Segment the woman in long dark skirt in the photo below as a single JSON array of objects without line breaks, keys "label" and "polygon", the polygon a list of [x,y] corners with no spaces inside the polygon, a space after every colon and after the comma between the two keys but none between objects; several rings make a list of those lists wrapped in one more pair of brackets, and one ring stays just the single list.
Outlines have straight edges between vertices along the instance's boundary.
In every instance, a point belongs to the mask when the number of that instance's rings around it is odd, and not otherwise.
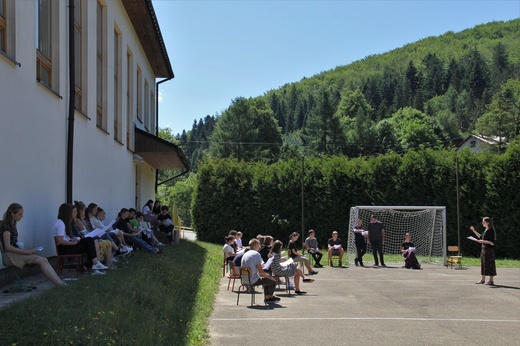
[{"label": "woman in long dark skirt", "polygon": [[[475,230],[474,226],[470,226],[470,228],[479,239],[478,242],[482,244],[481,255],[481,279],[476,284],[494,285],[494,276],[497,276],[496,271],[495,256],[494,252],[496,237],[496,232],[492,221],[490,217],[484,217],[482,220],[482,224],[486,230],[481,234]],[[489,282],[484,281],[486,276],[489,276]]]}]

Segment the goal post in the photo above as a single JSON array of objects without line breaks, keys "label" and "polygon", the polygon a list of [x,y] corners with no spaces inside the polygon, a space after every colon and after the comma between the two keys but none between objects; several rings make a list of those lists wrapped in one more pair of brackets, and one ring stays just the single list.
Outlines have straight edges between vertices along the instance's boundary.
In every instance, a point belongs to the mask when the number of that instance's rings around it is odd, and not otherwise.
[{"label": "goal post", "polygon": [[[419,261],[446,265],[446,206],[357,206],[350,209],[349,227],[348,231],[346,256],[349,263],[353,263],[357,253],[354,238],[353,228],[357,225],[357,220],[362,219],[364,228],[367,229],[370,222],[371,215],[375,215],[379,221],[383,223],[385,231],[385,240],[383,244],[383,252],[385,256],[392,255],[401,254],[400,249],[406,233],[410,233],[412,237],[412,241],[416,248],[416,253]],[[365,261],[372,262],[373,260],[371,245],[367,245],[367,252],[364,256]]]}]

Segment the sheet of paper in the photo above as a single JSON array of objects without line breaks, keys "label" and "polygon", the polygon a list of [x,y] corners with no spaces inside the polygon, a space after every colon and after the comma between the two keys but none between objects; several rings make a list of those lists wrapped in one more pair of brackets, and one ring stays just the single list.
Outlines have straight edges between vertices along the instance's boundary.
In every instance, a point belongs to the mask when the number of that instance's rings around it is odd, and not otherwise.
[{"label": "sheet of paper", "polygon": [[98,228],[86,234],[85,237],[98,237],[104,234],[105,232],[105,230]]},{"label": "sheet of paper", "polygon": [[270,257],[267,262],[264,263],[262,268],[265,270],[268,270],[270,267],[273,261],[273,257]]},{"label": "sheet of paper", "polygon": [[286,261],[282,262],[280,262],[281,267],[282,266],[286,266],[285,267],[292,263],[294,263],[294,260],[291,258],[287,259]]},{"label": "sheet of paper", "polygon": [[474,240],[472,241],[478,242],[478,238],[477,240],[476,238],[472,236],[468,236],[467,239]]}]

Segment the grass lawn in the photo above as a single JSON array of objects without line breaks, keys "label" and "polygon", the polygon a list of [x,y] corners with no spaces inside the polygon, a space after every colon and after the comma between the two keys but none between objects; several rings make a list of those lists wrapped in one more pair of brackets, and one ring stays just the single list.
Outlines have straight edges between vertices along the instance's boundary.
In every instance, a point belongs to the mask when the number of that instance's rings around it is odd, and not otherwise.
[{"label": "grass lawn", "polygon": [[179,246],[168,246],[163,254],[155,255],[140,251],[123,263],[118,263],[118,269],[101,276],[84,277],[76,281],[68,281],[68,287],[52,289],[32,298],[12,304],[0,312],[0,345],[185,345],[200,345],[206,343],[209,337],[207,329],[207,318],[211,313],[221,274],[222,251],[221,246],[200,242],[181,241]]},{"label": "grass lawn", "polygon": [[[162,255],[154,255],[139,251],[126,262],[118,263],[119,269],[109,272],[103,276],[84,277],[76,281],[69,281],[69,287],[52,289],[32,298],[12,304],[0,312],[0,345],[153,345],[203,345],[209,341],[208,328],[208,319],[212,311],[222,272],[222,246],[181,240],[181,245],[173,247],[169,246]],[[520,260],[497,260],[497,266],[520,268]],[[477,258],[463,258],[463,266],[479,266],[481,261]],[[400,263],[403,259],[398,255],[387,255],[388,262]]]}]

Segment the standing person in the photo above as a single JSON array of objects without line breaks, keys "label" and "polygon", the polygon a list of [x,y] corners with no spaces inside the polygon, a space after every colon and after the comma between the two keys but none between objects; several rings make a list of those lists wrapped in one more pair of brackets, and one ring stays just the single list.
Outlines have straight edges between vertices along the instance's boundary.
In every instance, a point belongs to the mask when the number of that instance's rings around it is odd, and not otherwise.
[{"label": "standing person", "polygon": [[357,252],[357,256],[354,260],[356,266],[360,265],[360,266],[364,267],[363,260],[363,255],[366,254],[367,248],[365,237],[367,233],[366,229],[363,227],[363,223],[362,219],[358,219],[357,224],[353,228],[355,239],[355,244]]},{"label": "standing person", "polygon": [[401,248],[401,252],[405,260],[405,268],[410,269],[421,269],[421,267],[417,259],[416,255],[416,251],[414,243],[411,240],[411,234],[406,232],[405,237],[405,241],[402,243]]},{"label": "standing person", "polygon": [[[476,231],[474,226],[470,226],[470,228],[473,232],[479,239],[478,242],[482,244],[481,251],[481,280],[475,283],[478,284],[494,285],[494,276],[497,276],[496,272],[495,255],[494,250],[496,238],[496,233],[491,217],[484,217],[482,220],[482,224],[486,230],[481,234]],[[485,276],[489,276],[489,281],[485,283]]]},{"label": "standing person", "polygon": [[332,236],[333,237],[328,240],[328,253],[329,263],[330,267],[334,267],[333,266],[332,256],[339,256],[339,267],[342,267],[342,260],[344,252],[344,250],[341,244],[341,240],[338,236],[338,232],[337,231],[333,231]]},{"label": "standing person", "polygon": [[291,258],[296,262],[303,262],[308,271],[309,276],[310,275],[314,275],[318,274],[318,272],[313,270],[309,260],[304,256],[297,251],[297,241],[299,237],[299,233],[295,232],[293,232],[290,237],[289,240],[290,238],[288,245],[288,253]]},{"label": "standing person", "polygon": [[280,298],[274,295],[275,288],[277,283],[275,279],[271,276],[264,272],[262,265],[262,261],[261,256],[258,250],[260,246],[260,242],[256,239],[251,239],[249,243],[250,250],[242,255],[241,267],[249,267],[251,270],[251,282],[253,286],[263,285],[264,291],[264,302],[276,302],[280,300]]},{"label": "standing person", "polygon": [[368,226],[369,238],[369,244],[371,244],[374,261],[375,262],[374,267],[378,267],[379,263],[377,253],[379,253],[380,262],[382,267],[386,267],[384,262],[383,251],[383,245],[385,237],[385,230],[384,226],[382,222],[378,221],[376,215],[371,215],[371,221]]},{"label": "standing person", "polygon": [[3,251],[2,251],[4,263],[8,266],[12,265],[22,269],[27,264],[35,264],[39,266],[44,275],[57,286],[64,286],[66,285],[60,278],[49,263],[47,258],[35,255],[36,249],[21,249],[18,245],[18,237],[17,224],[23,217],[24,211],[22,206],[17,203],[11,203],[3,216],[3,219],[0,223],[0,239]]},{"label": "standing person", "polygon": [[305,248],[306,246],[308,252],[313,256],[315,262],[315,266],[313,266],[317,268],[321,268],[324,266],[320,264],[320,261],[323,255],[321,251],[319,250],[318,246],[318,242],[316,238],[315,237],[315,231],[311,229],[308,233],[308,236],[305,241]]}]

